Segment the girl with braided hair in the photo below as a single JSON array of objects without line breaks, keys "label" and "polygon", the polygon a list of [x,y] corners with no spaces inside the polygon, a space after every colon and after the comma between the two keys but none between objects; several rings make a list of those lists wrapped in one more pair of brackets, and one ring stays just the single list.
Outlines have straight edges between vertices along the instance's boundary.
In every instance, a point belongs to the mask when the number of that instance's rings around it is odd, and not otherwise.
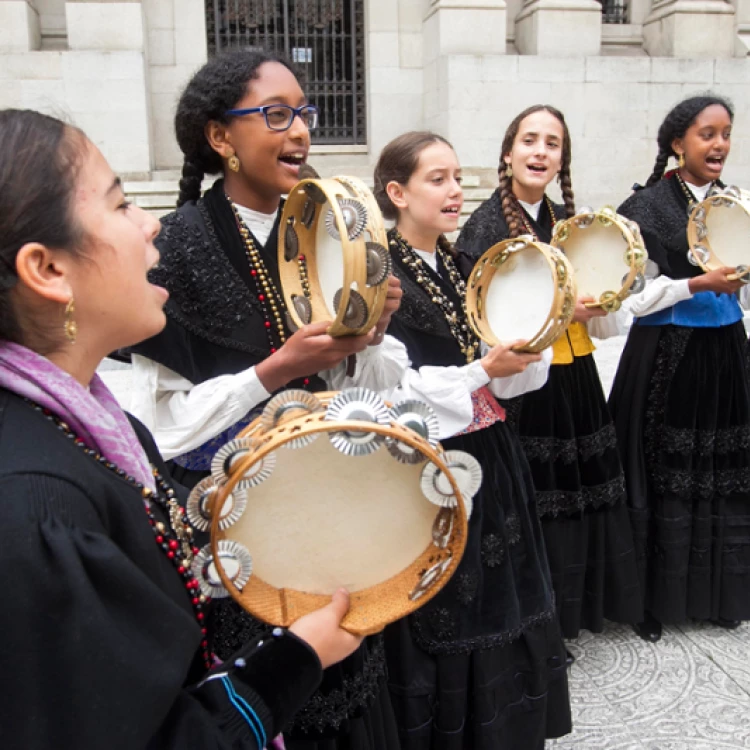
[{"label": "girl with braided hair", "polygon": [[[329,323],[311,324],[293,333],[288,324],[280,284],[276,247],[282,196],[294,188],[310,148],[310,133],[317,123],[317,109],[309,104],[292,69],[281,59],[258,51],[239,50],[213,58],[193,76],[179,99],[175,119],[176,136],[185,160],[177,210],[165,217],[156,243],[162,257],[152,277],[170,291],[164,332],[133,348],[134,394],[130,409],[150,427],[164,456],[173,460],[177,480],[191,486],[208,473],[213,454],[256,416],[273,393],[287,387],[327,390],[359,385],[379,390],[395,385],[408,362],[403,345],[383,334],[401,293],[394,279],[378,326],[364,336],[334,339],[326,334]],[[346,661],[326,671],[320,688],[284,733],[288,750],[377,750],[399,746],[387,691],[382,637],[373,637]],[[228,658],[241,643],[266,628],[226,598],[213,603],[212,647],[219,658]],[[201,180],[208,174],[221,175],[202,197]]]},{"label": "girl with braided hair", "polygon": [[[506,404],[531,467],[563,636],[575,640],[581,628],[600,633],[605,619],[634,624],[643,615],[633,541],[625,498],[625,485],[614,430],[592,353],[594,349],[588,330],[602,338],[619,331],[616,319],[599,308],[586,308],[582,297],[577,304],[573,323],[553,347],[553,360],[546,386]],[[570,172],[571,140],[562,113],[549,106],[534,106],[520,113],[509,126],[502,143],[499,189],[469,218],[458,239],[457,248],[475,259],[499,241],[529,233],[544,242],[550,242],[555,221],[575,214]],[[557,174],[561,184],[565,206],[553,204],[544,191]]]},{"label": "girl with braided hair", "polygon": [[[617,210],[640,225],[649,255],[646,290],[627,301],[635,317],[609,397],[627,482],[628,497],[647,615],[635,629],[645,640],[658,641],[664,623],[678,623],[692,617],[732,629],[750,617],[750,398],[742,312],[736,293],[746,307],[748,288],[727,278],[735,269],[723,268],[705,274],[688,262],[687,219],[694,203],[704,199],[712,185],[718,185],[730,148],[733,111],[728,101],[710,94],[687,98],[669,111],[658,132],[658,153],[652,175]],[[677,158],[677,169],[664,172],[670,157]]]},{"label": "girl with braided hair", "polygon": [[466,549],[458,569],[443,590],[415,614],[386,628],[386,651],[392,699],[404,750],[494,750],[498,748],[542,749],[546,737],[558,737],[570,731],[565,652],[556,621],[552,590],[529,470],[516,434],[505,422],[505,412],[495,399],[538,389],[546,380],[551,354],[515,353],[510,342],[485,350],[468,325],[464,304],[470,261],[454,253],[444,234],[456,231],[463,199],[458,160],[450,144],[431,132],[409,132],[384,147],[375,170],[375,194],[384,216],[396,222],[389,235],[392,262],[404,292],[401,307],[393,316],[388,332],[406,345],[412,365],[391,399],[415,397],[432,405],[437,416],[444,449],[466,451],[482,465],[482,483],[473,501]]}]

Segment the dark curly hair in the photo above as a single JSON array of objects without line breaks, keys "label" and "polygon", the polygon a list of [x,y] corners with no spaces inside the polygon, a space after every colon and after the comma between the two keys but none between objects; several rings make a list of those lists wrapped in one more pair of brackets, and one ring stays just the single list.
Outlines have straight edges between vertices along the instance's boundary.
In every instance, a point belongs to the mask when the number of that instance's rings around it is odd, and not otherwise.
[{"label": "dark curly hair", "polygon": [[728,112],[731,122],[734,117],[734,110],[729,100],[711,93],[686,98],[670,110],[660,127],[657,136],[658,152],[652,173],[646,183],[646,187],[656,184],[664,175],[670,156],[677,156],[672,147],[672,142],[676,139],[683,138],[700,113],[710,106],[717,105],[721,106]]},{"label": "dark curly hair", "polygon": [[[17,283],[16,258],[21,248],[28,243],[39,243],[47,247],[82,254],[84,234],[73,216],[74,189],[78,173],[88,141],[81,131],[55,118],[30,110],[0,109],[0,339],[23,344],[24,333],[31,327],[31,321],[23,319],[13,302],[13,291]],[[50,326],[35,325],[37,337],[40,341],[51,338],[42,329]]]},{"label": "dark curly hair", "polygon": [[185,88],[179,100],[175,116],[175,131],[178,144],[184,156],[177,207],[199,198],[202,179],[207,174],[218,174],[224,169],[220,155],[212,149],[205,135],[205,127],[211,120],[227,124],[232,119],[223,113],[234,108],[247,92],[249,82],[257,78],[261,66],[268,62],[276,62],[285,66],[297,77],[296,72],[287,60],[280,56],[262,51],[245,49],[226,52],[212,59],[195,74]]},{"label": "dark curly hair", "polygon": [[547,112],[553,116],[561,123],[563,130],[562,159],[559,177],[563,199],[567,217],[575,215],[575,207],[570,170],[572,151],[570,134],[562,112],[549,105],[533,105],[517,115],[507,128],[502,144],[498,171],[499,179],[499,193],[504,217],[509,229],[510,238],[519,236],[523,230],[523,224],[520,205],[512,191],[512,177],[507,177],[504,156],[510,153],[522,121],[528,116],[537,112]]}]

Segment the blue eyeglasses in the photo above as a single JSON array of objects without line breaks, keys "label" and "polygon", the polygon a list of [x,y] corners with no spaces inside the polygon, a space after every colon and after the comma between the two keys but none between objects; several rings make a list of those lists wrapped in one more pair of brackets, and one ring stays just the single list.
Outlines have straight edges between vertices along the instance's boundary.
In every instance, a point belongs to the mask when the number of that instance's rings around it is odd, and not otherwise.
[{"label": "blue eyeglasses", "polygon": [[300,118],[305,126],[311,131],[318,127],[318,108],[312,105],[307,105],[297,108],[281,104],[275,104],[252,108],[227,110],[224,116],[242,116],[257,113],[262,113],[268,128],[274,131],[285,131],[290,128],[296,115]]}]

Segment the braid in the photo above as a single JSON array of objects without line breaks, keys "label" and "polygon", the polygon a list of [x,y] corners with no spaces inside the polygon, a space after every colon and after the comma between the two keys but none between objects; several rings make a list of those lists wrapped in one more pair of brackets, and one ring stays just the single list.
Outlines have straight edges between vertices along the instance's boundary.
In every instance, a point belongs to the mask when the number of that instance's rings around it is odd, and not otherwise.
[{"label": "braid", "polygon": [[[575,215],[575,204],[569,165],[560,170],[560,181],[561,189],[566,215],[569,218]],[[553,215],[552,220],[556,219]]]},{"label": "braid", "polygon": [[522,233],[522,219],[520,213],[520,208],[512,191],[512,182],[505,172],[501,170],[499,184],[499,194],[504,218],[509,230],[509,238],[514,238],[518,236]]},{"label": "braid", "polygon": [[183,162],[182,177],[179,183],[179,195],[176,204],[178,208],[188,202],[193,201],[197,201],[201,196],[201,185],[204,173],[200,166],[187,158]]},{"label": "braid", "polygon": [[665,118],[660,127],[657,136],[658,154],[656,158],[653,171],[646,183],[646,187],[653,185],[661,179],[666,169],[667,163],[670,156],[676,156],[672,146],[673,140],[683,138],[700,113],[708,107],[716,105],[723,106],[732,121],[735,114],[732,105],[726,98],[710,93],[690,97],[682,101],[672,108]]},{"label": "braid", "polygon": [[439,248],[452,257],[454,260],[458,257],[458,253],[454,246],[445,236],[441,234],[438,239],[437,243]]},{"label": "braid", "polygon": [[659,182],[662,178],[666,169],[670,155],[671,147],[669,151],[660,150],[655,161],[652,173],[646,182],[646,187],[649,187]]}]

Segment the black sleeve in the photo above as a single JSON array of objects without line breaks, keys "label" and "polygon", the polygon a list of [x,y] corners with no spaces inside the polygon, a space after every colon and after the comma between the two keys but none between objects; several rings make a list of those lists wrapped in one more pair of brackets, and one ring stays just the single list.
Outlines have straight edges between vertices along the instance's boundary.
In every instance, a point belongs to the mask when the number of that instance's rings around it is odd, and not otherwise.
[{"label": "black sleeve", "polygon": [[71,749],[82,750],[133,750],[137,748],[228,750],[259,750],[306,701],[320,682],[322,672],[316,656],[304,643],[289,635],[273,638],[265,644],[248,644],[226,671],[197,687],[183,685],[202,636],[188,609],[172,598],[112,541],[84,490],[61,479],[36,474],[4,477],[0,482],[0,581],[4,597],[0,613],[0,665],[0,734],[2,747],[27,750]]}]

